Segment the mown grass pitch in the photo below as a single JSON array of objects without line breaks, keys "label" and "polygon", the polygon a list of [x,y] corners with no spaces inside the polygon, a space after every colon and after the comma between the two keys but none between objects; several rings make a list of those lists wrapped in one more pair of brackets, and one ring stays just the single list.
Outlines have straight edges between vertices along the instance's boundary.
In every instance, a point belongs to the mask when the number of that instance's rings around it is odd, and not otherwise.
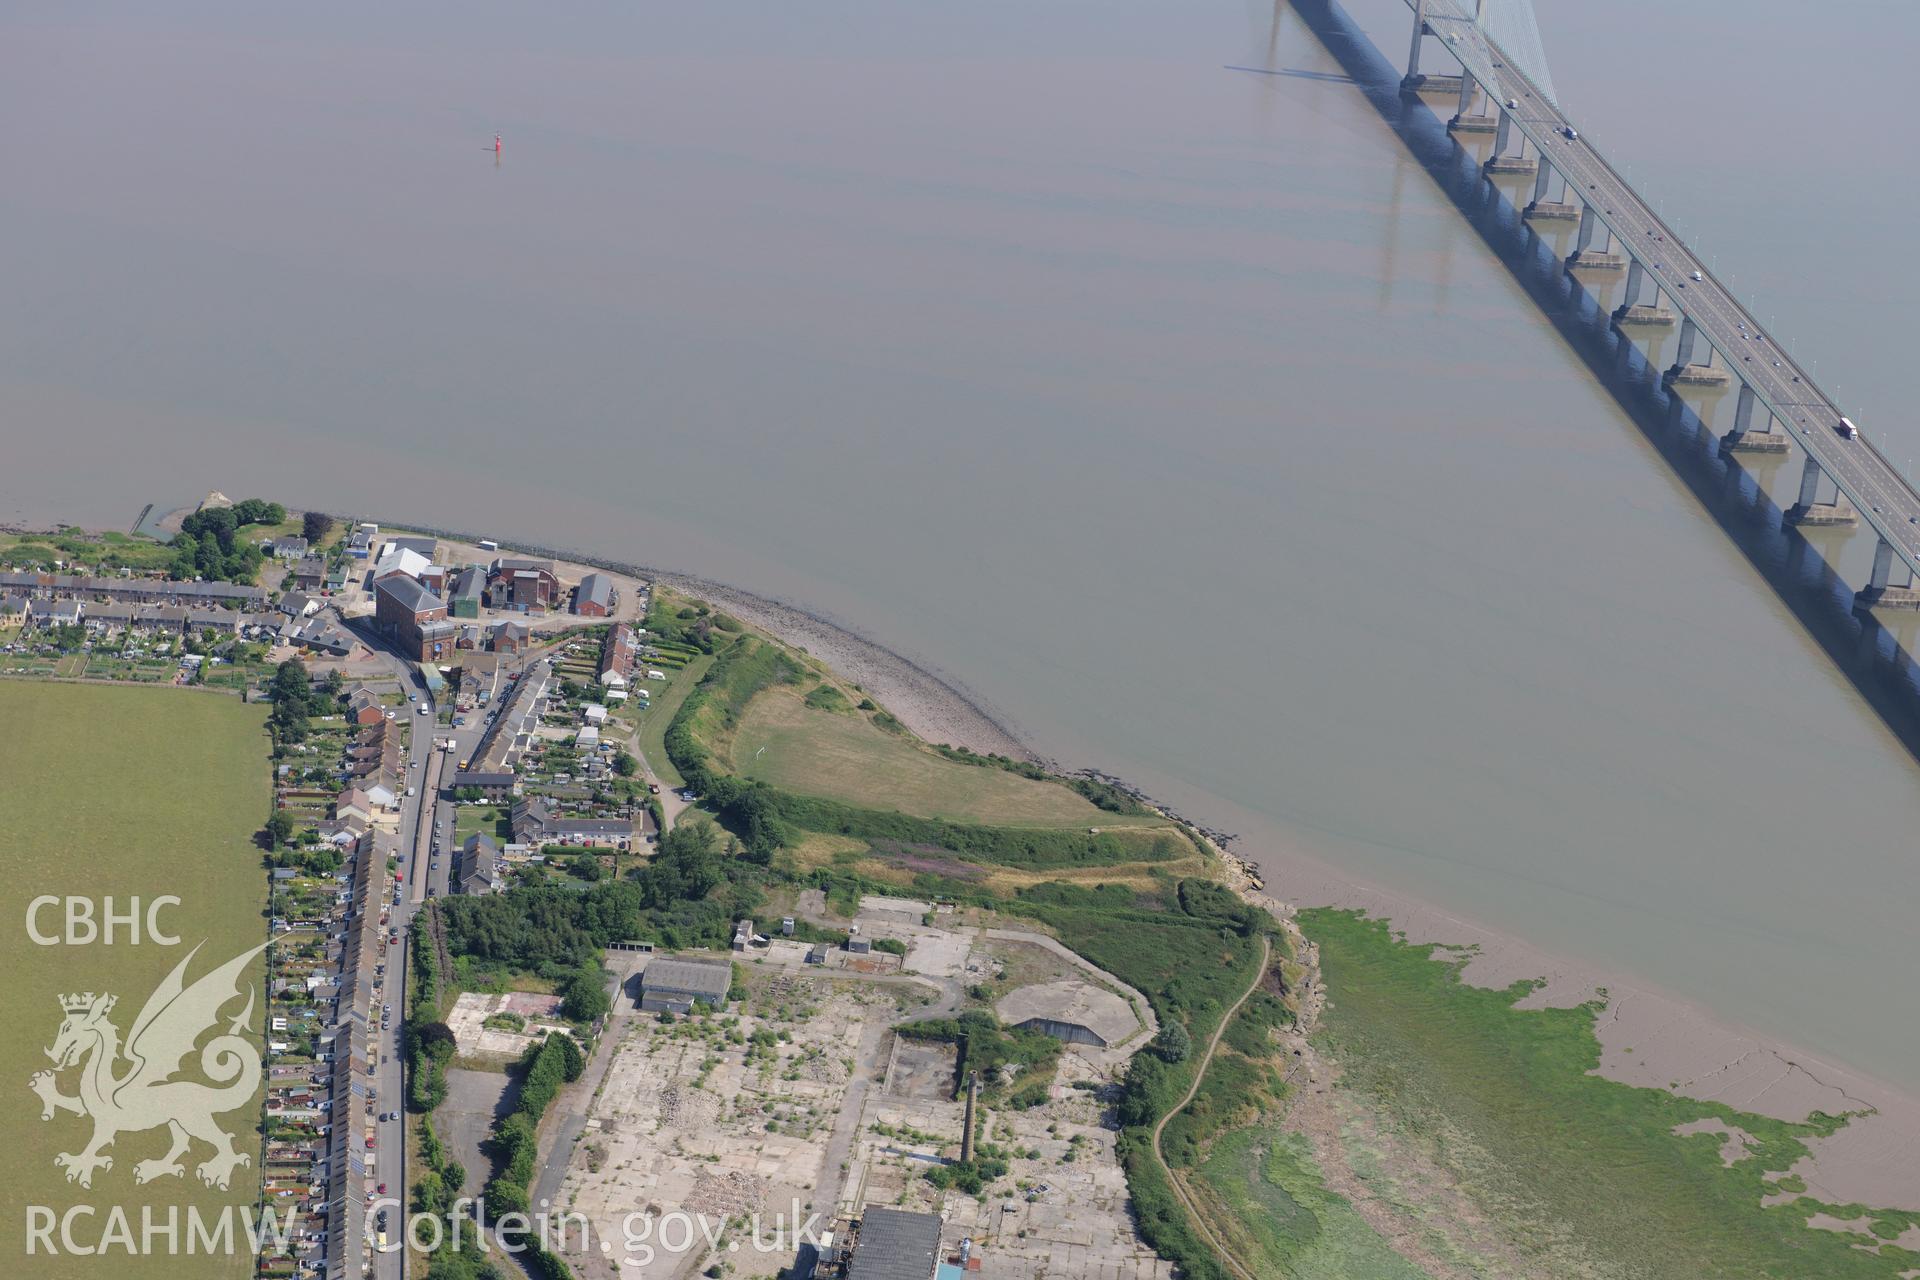
[{"label": "mown grass pitch", "polygon": [[[124,1132],[108,1151],[115,1161],[86,1191],[65,1181],[54,1154],[81,1150],[91,1134],[92,1122],[63,1111],[47,1122],[27,1080],[51,1065],[44,1052],[59,1028],[63,993],[114,992],[119,1002],[110,1018],[124,1034],[154,988],[196,943],[205,943],[187,974],[188,982],[265,938],[266,879],[253,838],[270,809],[264,708],[205,691],[0,681],[0,874],[8,906],[0,928],[7,981],[0,987],[0,1205],[0,1274],[45,1277],[239,1277],[253,1272],[244,1242],[233,1257],[26,1257],[26,1206],[96,1205],[98,1215],[75,1223],[79,1241],[98,1240],[111,1206],[124,1206],[138,1234],[143,1204],[163,1218],[169,1205],[191,1205],[206,1216],[223,1204],[254,1204],[259,1190],[258,1104],[217,1117],[254,1164],[235,1173],[229,1192],[211,1191],[195,1179],[193,1166],[210,1153],[198,1145],[186,1158],[186,1175],[137,1186],[134,1163],[166,1152],[166,1131]],[[182,899],[160,919],[181,945],[37,946],[26,932],[26,906],[39,894],[114,899],[117,907],[168,893]],[[56,910],[39,916],[42,933],[63,933]],[[254,1035],[264,1022],[264,989],[254,1005]],[[62,1074],[62,1092],[75,1092],[71,1070]],[[264,964],[257,964],[254,982],[263,987]]]}]

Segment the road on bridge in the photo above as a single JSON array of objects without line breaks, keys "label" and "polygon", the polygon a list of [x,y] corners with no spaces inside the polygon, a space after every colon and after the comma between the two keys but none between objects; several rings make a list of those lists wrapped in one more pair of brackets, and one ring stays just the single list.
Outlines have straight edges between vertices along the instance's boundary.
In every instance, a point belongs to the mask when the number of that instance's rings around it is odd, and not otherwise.
[{"label": "road on bridge", "polygon": [[1841,412],[1814,384],[1810,376],[1766,335],[1755,319],[1589,142],[1576,124],[1529,79],[1474,21],[1471,0],[1424,0],[1428,30],[1439,36],[1500,110],[1509,100],[1519,104],[1507,114],[1539,153],[1568,182],[1568,202],[1584,201],[1612,234],[1618,250],[1637,258],[1678,312],[1691,319],[1733,374],[1751,387],[1761,406],[1770,412],[1914,573],[1920,576],[1920,494],[1864,436],[1849,440],[1839,432]]}]

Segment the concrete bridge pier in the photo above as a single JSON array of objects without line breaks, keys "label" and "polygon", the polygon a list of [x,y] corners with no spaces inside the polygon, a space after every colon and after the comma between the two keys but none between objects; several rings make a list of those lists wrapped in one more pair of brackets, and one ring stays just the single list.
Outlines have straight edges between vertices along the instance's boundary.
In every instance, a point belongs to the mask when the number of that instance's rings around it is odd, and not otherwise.
[{"label": "concrete bridge pier", "polygon": [[1506,154],[1510,142],[1512,118],[1505,109],[1500,108],[1495,141],[1491,154],[1484,164],[1484,170],[1490,174],[1505,174],[1522,175],[1535,173],[1538,166],[1537,159],[1525,155],[1525,141],[1522,137],[1520,150],[1512,155]]},{"label": "concrete bridge pier", "polygon": [[[1872,573],[1867,587],[1856,593],[1855,608],[1920,610],[1920,589],[1916,589],[1913,573],[1902,560],[1897,562],[1893,546],[1883,537],[1878,540]],[[1896,584],[1892,581],[1896,576],[1904,581]]]},{"label": "concrete bridge pier", "polygon": [[1675,385],[1721,387],[1730,383],[1731,375],[1727,370],[1712,366],[1712,348],[1707,349],[1705,362],[1697,364],[1692,361],[1697,338],[1697,327],[1692,318],[1683,318],[1675,362],[1663,375],[1663,384],[1670,387]]},{"label": "concrete bridge pier", "polygon": [[1825,503],[1820,500],[1822,490],[1829,484],[1816,459],[1808,454],[1804,464],[1798,501],[1785,514],[1785,522],[1797,526],[1857,526],[1858,517],[1850,502],[1833,486],[1833,498]]},{"label": "concrete bridge pier", "polygon": [[1477,84],[1470,76],[1463,76],[1460,89],[1457,110],[1447,126],[1450,132],[1463,133],[1491,133],[1497,130],[1497,121],[1493,115],[1483,114],[1474,114],[1473,109],[1476,104]]},{"label": "concrete bridge pier", "polygon": [[1451,94],[1460,91],[1463,76],[1441,75],[1437,76],[1421,74],[1420,62],[1425,36],[1431,33],[1425,18],[1425,0],[1416,0],[1414,20],[1407,70],[1400,87],[1403,93],[1413,94],[1422,93]]},{"label": "concrete bridge pier", "polygon": [[1659,305],[1659,291],[1656,286],[1654,302],[1649,305],[1640,305],[1639,300],[1644,288],[1645,270],[1643,264],[1635,257],[1628,264],[1628,277],[1621,305],[1613,313],[1612,318],[1615,329],[1629,325],[1655,325],[1670,326],[1676,322],[1672,311]]},{"label": "concrete bridge pier", "polygon": [[1580,214],[1580,223],[1575,250],[1566,260],[1567,270],[1618,270],[1626,265],[1625,255],[1602,249],[1598,250],[1591,248],[1597,229],[1607,245],[1611,245],[1611,234],[1599,220],[1592,205],[1583,203]]},{"label": "concrete bridge pier", "polygon": [[1554,171],[1544,155],[1538,165],[1532,200],[1527,205],[1523,211],[1523,218],[1530,219],[1572,220],[1578,216],[1578,211],[1574,204],[1567,202],[1551,202],[1547,200]]},{"label": "concrete bridge pier", "polygon": [[1757,397],[1750,384],[1742,382],[1733,427],[1722,438],[1722,448],[1736,452],[1785,453],[1790,447],[1785,433],[1772,431],[1773,420],[1770,413],[1765,415],[1765,422],[1758,432],[1751,430],[1751,420]]}]

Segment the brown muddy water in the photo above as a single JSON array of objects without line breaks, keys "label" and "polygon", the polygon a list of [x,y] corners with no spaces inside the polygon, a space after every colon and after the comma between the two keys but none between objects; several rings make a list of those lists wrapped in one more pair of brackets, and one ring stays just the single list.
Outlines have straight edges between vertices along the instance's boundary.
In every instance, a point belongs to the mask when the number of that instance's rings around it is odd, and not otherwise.
[{"label": "brown muddy water", "polygon": [[[145,503],[178,504],[211,488],[564,545],[690,570],[815,606],[967,682],[1051,756],[1116,771],[1242,837],[1244,853],[1291,848],[1565,954],[1621,971],[1906,1086],[1920,1086],[1920,991],[1886,977],[1920,970],[1920,769],[1865,700],[1293,10],[1225,3],[745,4],[718,6],[48,6],[0,15],[0,265],[0,519],[128,526]],[[1905,127],[1891,100],[1920,12],[1871,4],[1809,24],[1804,6],[1624,3],[1598,29],[1550,8],[1542,24],[1562,96],[1821,373],[1896,458],[1920,441],[1898,410],[1914,259],[1897,254],[1920,179],[1897,164]],[[1791,43],[1818,102],[1755,92],[1755,69]],[[1363,0],[1352,13],[1391,59],[1403,52],[1408,17],[1394,0]],[[1871,551],[1859,537],[1822,543],[1857,580]],[[1778,502],[1798,472],[1793,460],[1756,471]],[[1657,18],[1680,36],[1648,50],[1634,33]]]}]

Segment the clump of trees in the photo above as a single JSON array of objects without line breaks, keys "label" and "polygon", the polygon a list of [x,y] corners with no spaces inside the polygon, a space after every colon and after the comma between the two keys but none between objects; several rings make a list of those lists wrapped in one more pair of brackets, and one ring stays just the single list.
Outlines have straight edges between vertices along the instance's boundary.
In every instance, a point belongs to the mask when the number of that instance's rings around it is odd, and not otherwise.
[{"label": "clump of trees", "polygon": [[338,670],[332,671],[318,683],[312,682],[303,662],[296,658],[280,663],[268,687],[267,695],[274,707],[269,719],[269,727],[277,744],[283,745],[303,742],[310,732],[310,716],[330,712],[339,696],[344,682]]},{"label": "clump of trees", "polygon": [[435,1020],[407,1024],[408,1051],[411,1067],[409,1085],[409,1102],[416,1110],[431,1112],[444,1100],[447,1090],[445,1070],[456,1049],[455,1035],[445,1023]]},{"label": "clump of trees", "polygon": [[225,508],[205,508],[184,518],[181,531],[172,541],[174,556],[169,572],[177,579],[200,578],[248,583],[257,575],[265,555],[256,541],[237,538],[239,531],[249,526],[279,524],[287,518],[283,505],[252,498]]},{"label": "clump of trees", "polygon": [[276,849],[287,844],[293,836],[297,827],[296,820],[289,812],[277,808],[270,816],[265,826],[265,832],[271,847]]},{"label": "clump of trees", "polygon": [[311,544],[316,546],[332,533],[335,523],[333,516],[317,511],[308,511],[303,514],[302,523],[302,536]]},{"label": "clump of trees", "polygon": [[1149,1046],[1167,1063],[1180,1063],[1190,1055],[1192,1048],[1191,1034],[1183,1023],[1169,1019]]},{"label": "clump of trees", "polygon": [[521,1091],[515,1110],[499,1120],[489,1141],[491,1155],[502,1162],[502,1171],[485,1186],[485,1200],[488,1214],[496,1220],[509,1212],[528,1213],[530,1209],[528,1190],[537,1162],[536,1130],[543,1114],[563,1085],[577,1080],[584,1071],[587,1057],[570,1035],[554,1033],[529,1048],[517,1067],[524,1073]]},{"label": "clump of trees", "polygon": [[576,1022],[591,1023],[606,1015],[611,1010],[611,1000],[606,990],[604,978],[597,966],[590,969],[581,969],[561,987],[563,1015]]}]

